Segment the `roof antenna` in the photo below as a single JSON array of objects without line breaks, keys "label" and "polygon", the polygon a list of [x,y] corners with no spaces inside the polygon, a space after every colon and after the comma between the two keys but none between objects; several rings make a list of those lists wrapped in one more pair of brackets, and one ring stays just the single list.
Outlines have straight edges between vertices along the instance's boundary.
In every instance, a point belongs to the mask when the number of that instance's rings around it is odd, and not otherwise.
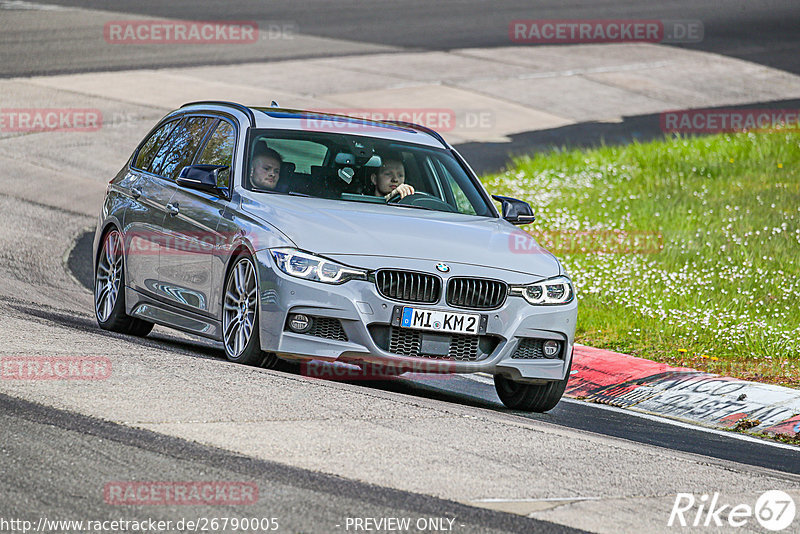
[{"label": "roof antenna", "polygon": [[273,99],[270,105],[272,107],[278,108],[279,107],[278,103],[274,100]]}]

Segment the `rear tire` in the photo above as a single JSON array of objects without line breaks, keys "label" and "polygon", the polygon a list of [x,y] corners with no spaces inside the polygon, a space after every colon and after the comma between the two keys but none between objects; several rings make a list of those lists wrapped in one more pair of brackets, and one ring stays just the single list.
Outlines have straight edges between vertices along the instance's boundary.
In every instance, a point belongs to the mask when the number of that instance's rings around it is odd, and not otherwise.
[{"label": "rear tire", "polygon": [[553,409],[563,396],[570,375],[571,361],[564,380],[553,381],[543,384],[530,384],[514,381],[501,375],[494,375],[495,390],[503,403],[508,408],[516,410],[541,413]]},{"label": "rear tire", "polygon": [[95,270],[95,309],[98,325],[103,329],[120,333],[144,337],[153,329],[153,323],[129,316],[125,312],[125,279],[123,250],[121,236],[118,230],[112,229],[104,235]]}]

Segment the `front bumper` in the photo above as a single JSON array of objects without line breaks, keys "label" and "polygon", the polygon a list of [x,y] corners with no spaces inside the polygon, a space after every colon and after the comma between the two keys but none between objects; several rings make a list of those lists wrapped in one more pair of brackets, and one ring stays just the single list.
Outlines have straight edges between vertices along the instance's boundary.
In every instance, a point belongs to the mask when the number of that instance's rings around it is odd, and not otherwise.
[{"label": "front bumper", "polygon": [[[444,294],[439,302],[431,305],[404,304],[415,307],[469,313],[478,313],[487,316],[485,334],[500,340],[493,351],[487,356],[477,361],[459,361],[401,356],[380,348],[368,327],[375,325],[391,325],[394,308],[403,304],[380,295],[374,283],[365,281],[351,281],[337,286],[290,277],[274,267],[268,250],[257,253],[260,289],[260,337],[262,350],[275,353],[283,357],[331,361],[364,362],[419,371],[437,372],[502,374],[514,380],[537,382],[564,379],[571,361],[578,301],[558,306],[532,306],[522,298],[509,296],[500,308],[493,310],[468,310],[452,308],[444,302]],[[288,331],[285,327],[289,313],[300,313],[312,316],[339,319],[347,338],[347,342]],[[511,359],[522,338],[554,339],[562,343],[561,357],[557,359]],[[471,265],[451,264],[458,275],[498,279],[513,284],[537,281],[529,275]],[[384,267],[420,271],[420,261],[386,257]],[[449,276],[442,275],[445,285]]]}]

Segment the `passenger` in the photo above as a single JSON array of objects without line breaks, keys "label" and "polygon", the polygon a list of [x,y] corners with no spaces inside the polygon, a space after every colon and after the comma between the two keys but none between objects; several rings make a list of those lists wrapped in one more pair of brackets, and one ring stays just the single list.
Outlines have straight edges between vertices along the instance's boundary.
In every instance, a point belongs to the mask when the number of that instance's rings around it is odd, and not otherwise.
[{"label": "passenger", "polygon": [[282,158],[278,152],[268,147],[263,143],[257,144],[252,160],[249,177],[252,185],[259,189],[272,191],[276,189],[280,176],[281,166],[283,162]]},{"label": "passenger", "polygon": [[382,164],[377,173],[372,173],[371,177],[371,181],[374,187],[374,196],[384,196],[387,201],[394,196],[398,195],[402,198],[415,193],[413,186],[405,183],[405,168],[399,156],[393,155],[382,158]]}]

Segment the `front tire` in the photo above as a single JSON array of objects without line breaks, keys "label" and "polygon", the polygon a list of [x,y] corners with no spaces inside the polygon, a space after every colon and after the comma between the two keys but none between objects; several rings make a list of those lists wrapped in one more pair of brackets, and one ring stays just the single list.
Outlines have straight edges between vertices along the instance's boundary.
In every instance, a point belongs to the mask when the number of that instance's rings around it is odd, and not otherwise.
[{"label": "front tire", "polygon": [[260,346],[259,325],[258,286],[254,263],[250,255],[243,253],[238,256],[229,272],[225,285],[223,308],[223,342],[228,360],[233,362],[272,369],[278,367],[280,360],[275,354],[262,352]]},{"label": "front tire", "polygon": [[97,261],[95,272],[95,309],[98,325],[103,329],[120,333],[144,337],[153,329],[153,323],[129,316],[125,312],[125,279],[123,250],[121,236],[118,230],[113,229],[104,235],[102,248]]},{"label": "front tire", "polygon": [[553,381],[543,384],[530,384],[514,381],[501,375],[494,375],[495,388],[500,399],[506,407],[516,410],[541,413],[553,409],[558,403],[564,394],[570,374],[571,363],[563,380]]}]

